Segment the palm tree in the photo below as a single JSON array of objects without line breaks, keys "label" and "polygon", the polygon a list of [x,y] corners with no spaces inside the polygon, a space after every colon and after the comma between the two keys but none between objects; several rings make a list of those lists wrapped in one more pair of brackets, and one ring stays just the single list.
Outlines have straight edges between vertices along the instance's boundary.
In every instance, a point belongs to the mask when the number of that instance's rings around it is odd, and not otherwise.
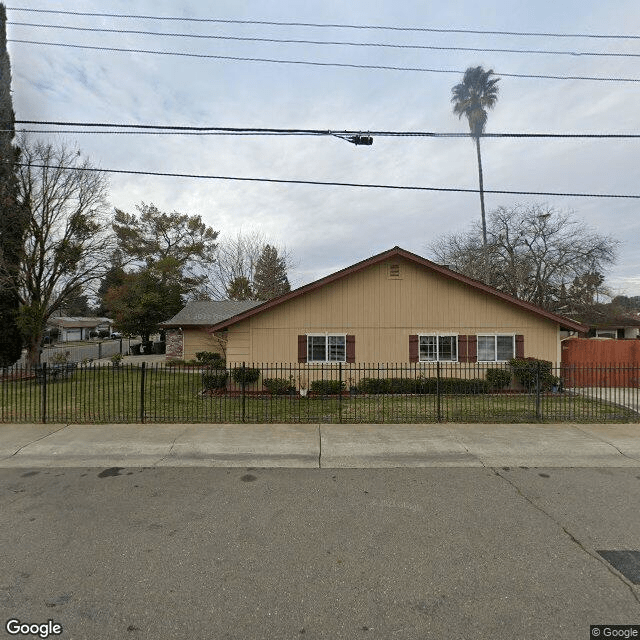
[{"label": "palm tree", "polygon": [[498,95],[498,88],[497,84],[500,78],[491,76],[495,75],[493,70],[484,71],[482,66],[470,67],[465,71],[462,83],[452,87],[452,94],[453,112],[461,118],[463,115],[467,117],[472,137],[475,139],[477,154],[483,237],[483,244],[486,250],[487,242],[483,184],[483,177],[480,147],[480,137],[484,132],[487,121],[487,109],[493,108],[497,101]]}]

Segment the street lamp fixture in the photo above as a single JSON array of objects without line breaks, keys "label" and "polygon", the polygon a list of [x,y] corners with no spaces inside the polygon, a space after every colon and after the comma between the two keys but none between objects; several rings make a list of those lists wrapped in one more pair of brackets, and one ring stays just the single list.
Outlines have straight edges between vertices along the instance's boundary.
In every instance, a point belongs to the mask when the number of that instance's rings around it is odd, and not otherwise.
[{"label": "street lamp fixture", "polygon": [[334,134],[335,136],[347,141],[355,145],[360,146],[371,146],[373,143],[373,139],[371,136],[359,134],[350,134],[346,135]]}]

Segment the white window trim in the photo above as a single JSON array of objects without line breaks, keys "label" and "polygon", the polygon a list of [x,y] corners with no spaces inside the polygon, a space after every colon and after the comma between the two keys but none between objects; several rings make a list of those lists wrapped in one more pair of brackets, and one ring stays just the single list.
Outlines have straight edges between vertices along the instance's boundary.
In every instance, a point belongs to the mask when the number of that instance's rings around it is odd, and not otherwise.
[{"label": "white window trim", "polygon": [[[453,363],[458,362],[459,354],[458,347],[459,349],[459,339],[458,341],[459,334],[451,333],[422,333],[418,335],[418,356],[419,362],[426,362],[424,363],[436,362]],[[433,337],[437,338],[444,337],[455,337],[456,341],[456,358],[449,360],[440,360],[439,347],[439,341],[436,339],[436,360],[430,360],[422,359],[420,352],[420,337]]]},{"label": "white window trim", "polygon": [[508,362],[509,359],[505,360],[498,360],[497,337],[512,337],[512,355],[510,359],[516,357],[515,356],[516,350],[516,334],[501,333],[499,334],[477,334],[477,340],[481,337],[494,337],[494,348],[495,358],[492,360],[481,360],[479,356],[479,348],[477,345],[477,362]]},{"label": "white window trim", "polygon": [[[333,363],[346,362],[347,353],[346,352],[347,334],[341,333],[306,333],[307,341],[307,362],[312,363]],[[325,360],[313,360],[309,359],[309,344],[308,337],[325,337]],[[344,360],[328,360],[328,337],[344,337]]]}]

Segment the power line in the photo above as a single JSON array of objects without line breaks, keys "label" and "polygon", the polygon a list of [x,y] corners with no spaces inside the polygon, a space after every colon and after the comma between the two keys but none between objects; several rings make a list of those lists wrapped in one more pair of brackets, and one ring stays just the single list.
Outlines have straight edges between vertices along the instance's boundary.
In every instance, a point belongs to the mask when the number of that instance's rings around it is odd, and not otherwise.
[{"label": "power line", "polygon": [[333,41],[267,38],[204,34],[173,33],[125,29],[114,29],[30,23],[7,21],[9,25],[68,30],[81,32],[102,33],[109,33],[166,37],[201,39],[224,41],[253,42],[267,43],[362,47],[392,48],[410,50],[456,51],[491,53],[506,53],[544,55],[558,55],[576,57],[605,57],[636,58],[640,57],[640,53],[571,51],[501,48],[489,48],[450,46],[420,45],[371,42]]},{"label": "power line", "polygon": [[[284,135],[317,136],[356,135],[365,133],[370,136],[383,137],[419,137],[442,138],[469,138],[471,133],[448,132],[375,130],[366,129],[352,130],[322,129],[270,128],[232,127],[141,124],[88,122],[22,120],[15,120],[15,124],[69,127],[86,127],[120,129],[125,131],[107,131],[106,133],[140,133],[144,131],[131,131],[135,129],[146,130],[152,129],[151,133],[180,133],[234,135]],[[517,138],[586,139],[640,139],[640,134],[612,133],[590,133],[586,134],[566,133],[537,133],[499,132],[497,133],[483,133],[482,138]],[[62,129],[58,131],[30,130],[26,132],[39,133],[103,133],[98,130],[86,132],[82,130],[70,131]]]},{"label": "power line", "polygon": [[[16,163],[17,166],[27,166],[35,168],[119,174],[126,175],[140,175],[158,177],[170,177],[194,179],[285,184],[359,188],[416,191],[452,192],[461,193],[480,193],[477,189],[414,186],[362,183],[267,178],[261,177],[249,177],[191,174],[112,169],[69,166],[59,166],[39,164]],[[611,194],[548,192],[500,190],[483,189],[484,193],[508,195],[526,195],[564,197],[602,198],[615,199],[640,199],[640,194]]]},{"label": "power line", "polygon": [[332,28],[366,30],[384,30],[406,32],[450,33],[490,35],[500,35],[532,37],[615,39],[640,39],[640,35],[620,34],[565,33],[543,32],[532,32],[447,28],[419,27],[412,27],[323,23],[288,22],[280,21],[250,20],[178,17],[126,14],[87,12],[7,7],[8,11],[17,11],[63,15],[136,19],[183,22],[229,24],[279,26],[292,26],[322,28]]},{"label": "power line", "polygon": [[[288,60],[252,57],[228,56],[182,52],[178,52],[84,45],[25,40],[21,39],[7,39],[7,42],[36,45],[61,47],[85,50],[89,50],[157,55],[233,61],[326,67],[418,72],[453,74],[459,75],[465,72],[463,70],[426,68],[422,67],[407,67],[383,65],[371,65],[301,60]],[[497,76],[532,79],[573,80],[636,83],[640,82],[640,78],[589,76],[571,76],[536,74],[525,74],[496,72]]]}]

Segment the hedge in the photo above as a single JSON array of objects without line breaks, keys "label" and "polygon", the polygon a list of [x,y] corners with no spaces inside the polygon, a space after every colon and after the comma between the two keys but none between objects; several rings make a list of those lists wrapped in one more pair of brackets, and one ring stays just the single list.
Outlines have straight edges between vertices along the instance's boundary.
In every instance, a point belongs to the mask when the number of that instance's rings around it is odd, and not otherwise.
[{"label": "hedge", "polygon": [[370,394],[434,394],[438,392],[438,384],[440,394],[471,394],[488,393],[490,384],[485,379],[439,378],[432,377],[430,378],[362,378],[358,385],[358,389],[361,393]]},{"label": "hedge", "polygon": [[294,392],[296,390],[290,379],[280,378],[267,378],[263,380],[263,387],[270,393],[274,395],[285,395]]}]

